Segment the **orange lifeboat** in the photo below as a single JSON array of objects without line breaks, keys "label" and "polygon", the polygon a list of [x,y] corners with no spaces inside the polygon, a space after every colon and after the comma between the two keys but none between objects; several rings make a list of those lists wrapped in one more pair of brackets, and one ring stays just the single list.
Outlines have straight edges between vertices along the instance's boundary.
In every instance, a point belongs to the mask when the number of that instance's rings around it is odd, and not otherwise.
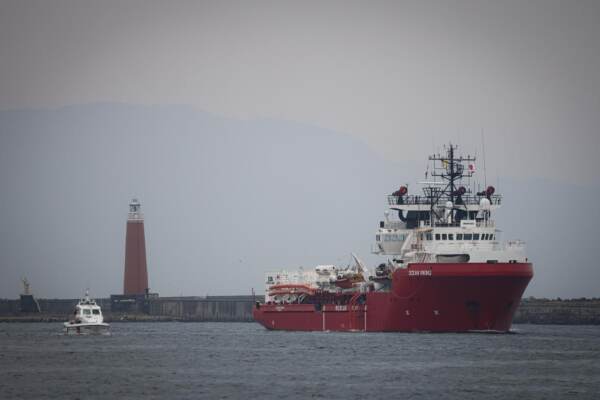
[{"label": "orange lifeboat", "polygon": [[315,293],[315,289],[307,285],[303,284],[277,284],[279,285],[274,285],[269,288],[269,296],[294,295],[300,295],[305,294],[312,295]]},{"label": "orange lifeboat", "polygon": [[338,276],[338,277],[333,283],[337,286],[343,289],[349,289],[351,288],[355,285],[362,282],[365,282],[364,276],[360,273],[356,273],[356,274],[344,276]]}]

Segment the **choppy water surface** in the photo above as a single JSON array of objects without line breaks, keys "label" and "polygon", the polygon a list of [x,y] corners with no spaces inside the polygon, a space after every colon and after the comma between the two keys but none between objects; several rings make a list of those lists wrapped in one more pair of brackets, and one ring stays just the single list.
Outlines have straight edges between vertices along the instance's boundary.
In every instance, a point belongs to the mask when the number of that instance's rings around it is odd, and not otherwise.
[{"label": "choppy water surface", "polygon": [[84,399],[91,398],[259,398],[263,399],[276,398],[417,398],[430,399],[499,398],[600,398],[600,326],[514,326],[518,333],[509,335],[477,334],[323,333],[271,332],[253,323],[113,323],[111,336],[60,336],[61,324],[39,323],[0,324],[0,398],[36,398]]}]

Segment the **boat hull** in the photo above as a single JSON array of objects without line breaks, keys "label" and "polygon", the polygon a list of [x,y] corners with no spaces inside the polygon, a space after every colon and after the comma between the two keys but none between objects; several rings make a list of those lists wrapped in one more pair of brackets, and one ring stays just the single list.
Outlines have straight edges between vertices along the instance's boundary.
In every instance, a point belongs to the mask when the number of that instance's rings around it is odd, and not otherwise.
[{"label": "boat hull", "polygon": [[69,335],[90,334],[110,334],[110,325],[106,323],[64,323],[64,333]]},{"label": "boat hull", "polygon": [[322,305],[317,301],[312,304],[256,304],[253,311],[254,319],[268,329],[303,331],[356,331],[379,332],[391,331],[404,332],[460,332],[479,331],[506,332],[510,330],[513,316],[519,304],[521,297],[533,275],[533,269],[531,263],[438,263],[430,264],[411,264],[405,269],[396,270],[392,276],[391,290],[387,292],[367,292],[360,301],[343,304],[327,303]]}]

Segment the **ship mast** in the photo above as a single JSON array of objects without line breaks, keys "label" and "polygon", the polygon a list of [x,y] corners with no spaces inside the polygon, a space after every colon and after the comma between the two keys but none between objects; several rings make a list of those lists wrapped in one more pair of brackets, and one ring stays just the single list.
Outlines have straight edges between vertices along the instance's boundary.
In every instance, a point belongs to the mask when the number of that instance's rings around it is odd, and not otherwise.
[{"label": "ship mast", "polygon": [[[444,189],[439,190],[433,187],[429,187],[431,206],[432,217],[434,213],[434,207],[442,197],[446,196],[452,204],[453,209],[455,205],[455,198],[457,195],[457,189],[456,184],[464,177],[472,177],[473,171],[469,169],[465,172],[463,162],[474,162],[476,158],[469,156],[464,157],[462,156],[456,157],[455,152],[459,146],[449,143],[445,156],[440,154],[429,156],[429,160],[433,162],[433,168],[431,176],[440,178],[447,183]],[[454,223],[454,214],[450,212],[451,222]],[[438,161],[439,165],[435,163]]]}]

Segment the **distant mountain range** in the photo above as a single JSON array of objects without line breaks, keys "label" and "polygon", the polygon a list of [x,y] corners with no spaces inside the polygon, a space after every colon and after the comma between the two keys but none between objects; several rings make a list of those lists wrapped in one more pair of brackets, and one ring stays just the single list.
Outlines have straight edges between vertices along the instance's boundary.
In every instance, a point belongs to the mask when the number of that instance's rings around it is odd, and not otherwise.
[{"label": "distant mountain range", "polygon": [[[137,106],[121,104],[92,104],[49,110],[0,111],[0,267],[2,271],[0,297],[17,297],[21,275],[27,276],[39,297],[78,297],[87,286],[98,297],[122,291],[125,224],[129,199],[139,197],[145,217],[150,287],[163,295],[245,294],[263,288],[263,274],[268,270],[333,263],[348,264],[353,251],[373,266],[380,259],[370,254],[370,247],[385,205],[385,197],[400,185],[421,180],[429,147],[424,144],[421,164],[415,165],[404,161],[401,147],[396,161],[384,160],[359,139],[300,123],[271,120],[235,120],[217,117],[183,106]],[[600,189],[543,181],[518,181],[501,178],[499,192],[505,196],[499,215],[499,225],[507,238],[526,239],[536,273],[526,295],[576,297],[597,295],[596,283],[600,279],[595,252],[599,214],[592,202],[600,193]]]}]

